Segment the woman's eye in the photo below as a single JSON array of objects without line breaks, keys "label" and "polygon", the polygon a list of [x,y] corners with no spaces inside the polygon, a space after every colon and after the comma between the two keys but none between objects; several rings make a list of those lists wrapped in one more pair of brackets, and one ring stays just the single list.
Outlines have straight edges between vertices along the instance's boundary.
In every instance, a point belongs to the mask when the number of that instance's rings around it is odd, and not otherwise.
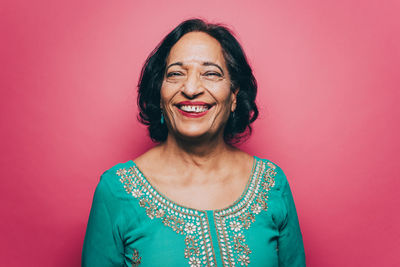
[{"label": "woman's eye", "polygon": [[218,77],[222,77],[222,75],[220,73],[216,72],[207,72],[203,75],[210,77],[214,77],[212,76]]},{"label": "woman's eye", "polygon": [[168,74],[167,72],[167,77],[182,76],[182,73],[178,72],[169,72]]}]

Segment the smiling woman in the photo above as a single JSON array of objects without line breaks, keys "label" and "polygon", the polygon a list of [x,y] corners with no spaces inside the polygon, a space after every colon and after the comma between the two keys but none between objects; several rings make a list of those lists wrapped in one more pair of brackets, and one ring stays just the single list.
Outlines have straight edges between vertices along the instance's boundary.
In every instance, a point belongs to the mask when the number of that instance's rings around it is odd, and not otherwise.
[{"label": "smiling woman", "polygon": [[209,139],[213,137],[220,138],[223,134],[225,123],[228,119],[231,112],[234,112],[236,105],[236,95],[238,90],[231,90],[231,83],[220,44],[217,40],[205,33],[201,32],[192,32],[183,36],[172,48],[167,60],[166,77],[163,82],[161,88],[161,108],[165,117],[169,123],[169,134],[183,137],[201,139]]},{"label": "smiling woman", "polygon": [[282,170],[271,161],[247,154],[232,145],[251,133],[251,123],[257,118],[258,112],[255,103],[257,85],[241,46],[227,28],[217,24],[208,24],[201,20],[195,19],[183,22],[170,33],[151,54],[143,67],[139,84],[138,102],[140,110],[139,120],[148,126],[150,137],[159,144],[136,159],[116,165],[105,172],[96,188],[84,243],[82,262],[84,266],[305,266],[304,248],[295,207],[289,185]]},{"label": "smiling woman", "polygon": [[[220,71],[205,72],[200,76],[204,87],[215,86],[212,82],[221,78],[226,81],[230,79],[230,89],[237,94],[236,110],[231,113],[224,129],[223,139],[228,143],[235,143],[241,141],[251,134],[251,123],[255,121],[258,116],[258,111],[255,101],[257,90],[257,84],[242,48],[231,32],[227,28],[220,25],[212,24],[207,24],[200,20],[190,20],[182,23],[167,35],[157,47],[153,51],[148,58],[142,70],[139,85],[138,105],[140,109],[139,118],[142,123],[149,126],[150,137],[157,142],[162,142],[166,140],[168,135],[168,126],[161,124],[162,108],[160,105],[160,97],[161,87],[168,78],[171,81],[185,81],[188,77],[188,73],[177,71],[165,72],[174,66],[182,67],[184,62],[178,61],[172,61],[171,56],[173,51],[180,47],[182,43],[185,39],[185,35],[203,35],[204,39],[208,38],[209,42],[212,46],[208,47],[204,44],[197,43],[196,47],[185,52],[192,52],[192,56],[207,49],[212,50],[215,57],[211,59],[211,55],[207,55],[212,61],[197,62],[206,67],[214,67]],[[194,38],[190,38],[193,43],[194,45]],[[219,64],[215,61],[218,60]]]}]

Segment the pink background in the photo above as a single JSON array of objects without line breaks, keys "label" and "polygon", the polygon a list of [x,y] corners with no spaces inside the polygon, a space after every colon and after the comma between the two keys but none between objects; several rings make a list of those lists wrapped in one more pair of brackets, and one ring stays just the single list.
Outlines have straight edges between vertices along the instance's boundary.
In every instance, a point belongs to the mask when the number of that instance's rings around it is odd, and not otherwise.
[{"label": "pink background", "polygon": [[258,102],[261,114],[252,137],[242,148],[252,154],[272,160],[285,170],[293,190],[303,234],[308,266],[400,266],[400,219],[399,174],[400,130],[399,122],[400,48],[400,1],[318,0],[286,1],[208,1],[104,1],[2,0],[0,8],[0,37],[1,179],[0,261],[2,266],[79,266],[83,239],[94,189],[102,172],[117,163],[133,159],[152,145],[143,126],[136,121],[136,85],[140,69],[145,59],[161,38],[183,19],[200,16],[212,22],[225,22],[235,31],[244,47],[259,83]]}]

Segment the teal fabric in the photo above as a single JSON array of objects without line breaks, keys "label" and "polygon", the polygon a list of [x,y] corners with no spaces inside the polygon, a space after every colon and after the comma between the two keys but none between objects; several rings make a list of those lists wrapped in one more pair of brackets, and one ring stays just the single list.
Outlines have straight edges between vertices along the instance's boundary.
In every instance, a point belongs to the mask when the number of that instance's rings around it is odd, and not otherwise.
[{"label": "teal fabric", "polygon": [[287,179],[280,168],[268,160],[254,157],[253,171],[246,188],[241,197],[234,203],[225,209],[204,211],[187,208],[175,203],[156,190],[143,175],[133,161],[117,164],[102,175],[95,192],[85,237],[82,256],[82,266],[152,266],[264,266],[268,267],[281,266],[305,266],[305,258],[302,238],[295,206]]}]

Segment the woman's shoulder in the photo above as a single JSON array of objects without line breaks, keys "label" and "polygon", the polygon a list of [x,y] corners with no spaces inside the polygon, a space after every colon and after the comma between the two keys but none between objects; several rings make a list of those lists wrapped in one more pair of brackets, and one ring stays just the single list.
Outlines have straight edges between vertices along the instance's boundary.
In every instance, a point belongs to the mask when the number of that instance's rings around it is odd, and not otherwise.
[{"label": "woman's shoulder", "polygon": [[282,169],[277,163],[265,158],[260,158],[256,156],[254,157],[259,160],[265,164],[265,171],[266,175],[270,176],[274,181],[274,189],[279,191],[280,190],[284,187],[288,186],[288,181],[285,173]]},{"label": "woman's shoulder", "polygon": [[101,179],[108,179],[113,176],[118,176],[119,174],[119,173],[123,172],[128,169],[134,165],[134,163],[132,160],[128,160],[128,161],[117,163],[113,165],[104,171],[102,175],[101,174]]},{"label": "woman's shoulder", "polygon": [[129,161],[114,164],[103,172],[100,177],[96,190],[102,192],[107,192],[112,194],[113,195],[117,193],[121,193],[121,176],[127,174],[134,164],[132,160],[127,160]]},{"label": "woman's shoulder", "polygon": [[280,166],[281,165],[279,165],[275,162],[270,160],[270,159],[265,158],[256,156],[253,156],[257,159],[265,163],[268,167],[278,171],[283,172]]}]

